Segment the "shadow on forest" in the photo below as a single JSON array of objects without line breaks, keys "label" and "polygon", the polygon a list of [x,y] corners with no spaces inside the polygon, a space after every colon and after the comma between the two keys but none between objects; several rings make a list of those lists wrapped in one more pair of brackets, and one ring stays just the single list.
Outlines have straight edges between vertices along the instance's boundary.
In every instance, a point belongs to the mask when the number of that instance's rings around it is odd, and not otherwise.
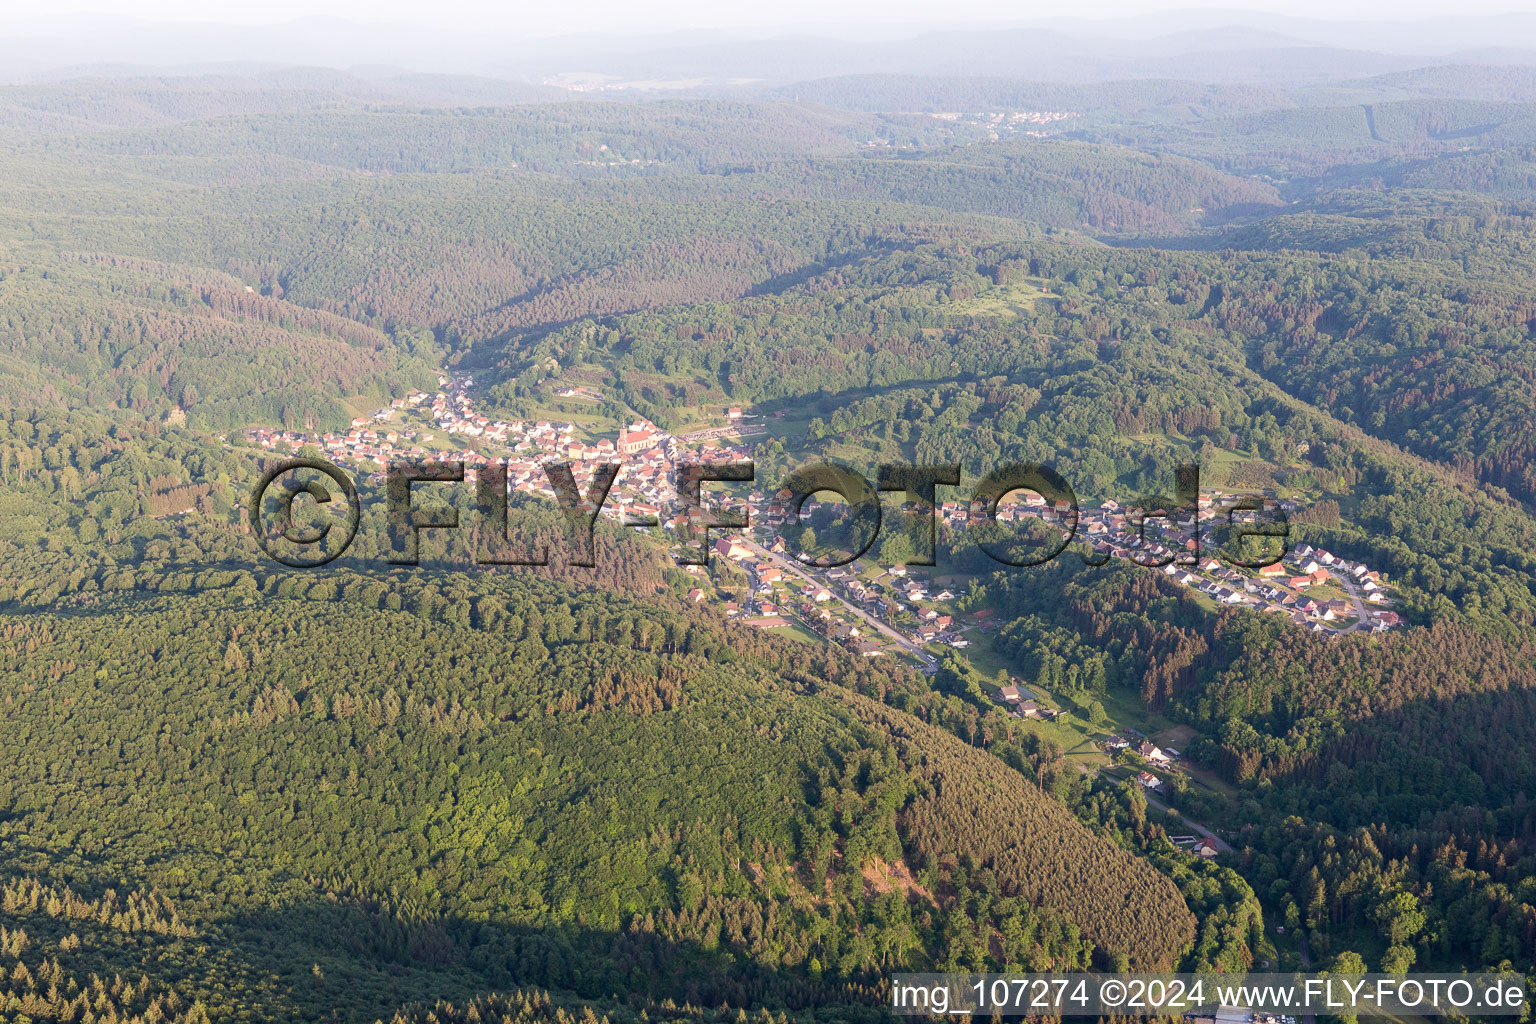
[{"label": "shadow on forest", "polygon": [[[655,303],[640,301],[611,309],[591,310],[574,315],[541,320],[504,329],[477,343],[459,348],[455,354],[466,357],[458,369],[482,371],[493,369],[503,354],[502,349],[517,338],[529,343],[569,326],[588,320],[623,316],[657,308]],[[805,263],[792,270],[757,281],[732,294],[699,296],[697,301],[732,301],[742,298],[775,295],[803,284],[829,271],[849,267],[875,256],[917,249],[918,242],[871,239],[868,245],[839,253],[827,259]],[[495,305],[492,311],[507,310],[535,302],[544,297],[558,294],[562,289],[583,286],[587,275],[577,274],[531,290]]]},{"label": "shadow on forest", "polygon": [[1381,821],[1438,832],[1494,833],[1536,838],[1536,750],[1529,741],[1536,732],[1536,691],[1521,689],[1418,700],[1352,723],[1345,732],[1302,754],[1252,764],[1295,804],[1345,829]]},{"label": "shadow on forest", "polygon": [[[793,397],[764,399],[753,404],[754,414],[770,422],[775,413],[782,411],[787,415],[807,415],[828,417],[856,402],[889,393],[886,387],[850,387],[835,391],[823,389],[813,393]],[[948,385],[967,383],[969,379],[958,375],[909,380],[900,387],[916,391],[939,388]]]},{"label": "shadow on forest", "polygon": [[854,266],[872,258],[899,252],[910,252],[915,250],[919,243],[898,241],[887,239],[871,239],[868,245],[843,252],[824,260],[810,262],[792,270],[766,279],[748,289],[746,296],[753,297],[776,294],[799,286],[830,271]]},{"label": "shadow on forest", "polygon": [[446,1000],[461,1004],[484,993],[536,988],[552,992],[557,1003],[589,1002],[624,1005],[635,1011],[669,1000],[676,1005],[780,1010],[827,1009],[831,1020],[879,1019],[881,1011],[840,983],[822,984],[805,976],[756,963],[722,948],[669,940],[638,922],[627,930],[607,931],[576,925],[537,928],[399,912],[371,900],[317,892],[313,900],[227,918],[216,926],[231,950],[254,975],[275,975],[288,1012],[304,1020],[387,1021],[398,1008]]}]

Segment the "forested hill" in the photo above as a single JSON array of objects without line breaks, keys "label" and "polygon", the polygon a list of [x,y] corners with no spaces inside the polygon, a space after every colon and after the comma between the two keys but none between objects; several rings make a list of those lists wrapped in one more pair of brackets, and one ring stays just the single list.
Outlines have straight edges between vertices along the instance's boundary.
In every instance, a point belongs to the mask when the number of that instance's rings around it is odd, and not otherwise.
[{"label": "forested hill", "polygon": [[300,425],[340,421],[350,416],[340,396],[388,393],[432,383],[430,338],[395,337],[349,319],[263,295],[227,274],[112,255],[64,254],[60,259],[22,257],[0,270],[0,366],[0,399],[11,407],[39,404],[147,414],[169,408],[198,411],[199,423],[211,428],[236,429],[256,419]]},{"label": "forested hill", "polygon": [[[1015,770],[929,725],[828,682],[889,687],[846,655],[808,665],[787,647],[633,599],[575,592],[552,583],[443,580],[452,602],[426,612],[435,589],[370,577],[343,578],[337,599],[288,591],[280,575],[235,578],[223,593],[101,602],[84,615],[9,618],[1,645],[13,733],[4,774],[7,887],[67,885],[81,893],[143,893],[167,927],[74,921],[72,914],[8,899],[0,917],[28,939],[13,955],[47,992],[47,971],[62,970],[56,1014],[93,971],[148,972],[150,985],[119,1001],[128,1010],[153,997],[202,1004],[213,1019],[314,1019],[348,992],[348,1019],[370,1020],[400,1005],[530,984],[585,996],[793,1007],[865,999],[857,983],[877,968],[938,968],[974,935],[1005,935],[996,963],[1170,965],[1194,935],[1180,892],[1149,865],[1089,831]],[[909,889],[869,898],[864,880],[899,864]],[[11,992],[29,991],[12,964]]]},{"label": "forested hill", "polygon": [[1073,114],[1068,129],[1083,124],[1191,123],[1251,112],[1330,106],[1348,102],[1366,104],[1428,98],[1500,102],[1536,102],[1536,74],[1529,67],[1468,64],[1447,64],[1308,86],[1285,86],[1236,83],[1215,84],[1200,80],[1172,78],[1070,83],[998,77],[943,77],[927,75],[857,74],[799,82],[775,89],[775,97],[863,111],[990,112],[1033,110]]},{"label": "forested hill", "polygon": [[863,74],[813,80],[778,88],[778,97],[854,110],[930,112],[1038,110],[1073,114],[1073,120],[1135,122],[1198,120],[1237,112],[1291,106],[1299,100],[1281,89],[1240,85],[1217,86],[1197,81],[1143,79],[1091,84],[1069,84],[1001,78]]},{"label": "forested hill", "polygon": [[129,81],[93,78],[0,87],[0,125],[32,131],[58,133],[154,126],[225,116],[279,113],[300,110],[359,110],[380,106],[413,105],[419,107],[502,105],[556,101],[569,98],[562,90],[503,81],[438,74],[393,73],[365,78],[332,69],[295,67],[244,75],[216,74],[137,77]]}]

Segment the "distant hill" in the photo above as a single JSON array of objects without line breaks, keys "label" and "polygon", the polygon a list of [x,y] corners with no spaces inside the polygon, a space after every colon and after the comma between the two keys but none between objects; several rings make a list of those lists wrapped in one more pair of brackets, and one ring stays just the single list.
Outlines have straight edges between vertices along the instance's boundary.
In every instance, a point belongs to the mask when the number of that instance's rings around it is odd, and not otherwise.
[{"label": "distant hill", "polygon": [[1452,64],[1378,76],[1359,84],[1386,90],[1400,90],[1407,95],[1513,102],[1536,102],[1536,67],[1463,64]]},{"label": "distant hill", "polygon": [[1168,77],[1214,82],[1292,86],[1347,81],[1453,63],[1527,66],[1536,63],[1536,25],[1525,15],[1369,22],[1295,18],[1239,11],[1188,11],[1101,21],[1064,17],[1038,18],[982,27],[950,20],[919,26],[820,27],[719,30],[714,32],[620,31],[540,39],[537,24],[487,27],[390,25],[317,16],[259,27],[177,22],[153,24],[124,19],[29,26],[15,30],[5,48],[9,76],[53,74],[60,68],[195,68],[227,63],[348,67],[391,66],[414,72],[485,75],[531,82],[578,74],[605,87],[639,91],[768,87],[847,74],[1002,77],[1020,80],[1082,83]]},{"label": "distant hill", "polygon": [[530,103],[572,98],[567,91],[515,82],[446,75],[391,73],[369,80],[331,69],[294,67],[248,75],[208,74],[182,76],[114,77],[108,87],[100,76],[0,87],[0,125],[42,131],[155,126],[220,116],[267,114],[305,110],[360,110],[369,105],[492,106]]},{"label": "distant hill", "polygon": [[1143,79],[1074,85],[1003,78],[914,76],[895,74],[848,75],[796,83],[777,89],[774,94],[782,98],[866,111],[974,112],[1032,110],[1065,111],[1078,115],[1066,127],[1076,126],[1081,120],[1186,121],[1291,105],[1294,101],[1285,90],[1254,86],[1221,87],[1180,79]]}]

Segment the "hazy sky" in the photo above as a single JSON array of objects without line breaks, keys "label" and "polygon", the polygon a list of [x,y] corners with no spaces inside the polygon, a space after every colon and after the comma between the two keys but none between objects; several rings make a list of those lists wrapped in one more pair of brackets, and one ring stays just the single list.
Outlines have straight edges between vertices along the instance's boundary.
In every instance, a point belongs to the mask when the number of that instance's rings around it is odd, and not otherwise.
[{"label": "hazy sky", "polygon": [[1452,6],[1441,0],[1236,0],[1212,4],[1182,4],[1144,0],[955,0],[777,0],[771,3],[734,3],[729,0],[577,0],[565,3],[537,0],[267,0],[49,0],[45,8],[34,0],[0,0],[0,17],[11,22],[100,12],[143,19],[259,24],[317,15],[478,30],[515,31],[523,35],[571,32],[636,31],[662,32],[679,29],[878,24],[962,25],[1006,22],[1065,15],[1104,18],[1151,13],[1175,7],[1214,7],[1327,18],[1408,18],[1536,10],[1536,0],[1459,0]]}]

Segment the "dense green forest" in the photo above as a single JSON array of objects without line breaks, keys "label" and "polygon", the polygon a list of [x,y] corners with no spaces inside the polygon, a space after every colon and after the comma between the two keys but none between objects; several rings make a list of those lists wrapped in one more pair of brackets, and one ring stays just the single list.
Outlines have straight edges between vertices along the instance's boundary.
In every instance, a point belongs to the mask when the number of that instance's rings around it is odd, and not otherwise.
[{"label": "dense green forest", "polygon": [[[726,99],[582,102],[550,88],[430,76],[356,77],[321,71],[12,85],[0,96],[0,575],[0,1018],[37,1021],[849,1021],[882,1019],[883,978],[904,970],[1242,969],[1362,956],[1373,969],[1536,967],[1536,304],[1536,83],[1515,69],[1443,68],[1289,89],[1166,81],[1064,86],[989,79],[845,77]],[[992,623],[927,666],[730,621],[734,567],[702,581],[674,565],[663,537],[600,524],[595,566],[475,567],[467,536],[426,541],[420,566],[388,566],[383,486],[363,479],[359,542],[324,570],[292,570],[262,556],[243,519],[250,488],[280,454],[248,443],[248,427],[333,433],[440,379],[471,377],[478,407],[502,419],[573,420],[596,439],[641,416],[672,432],[718,424],[733,405],[767,428],[747,438],[763,489],[806,460],[959,466],[967,488],[995,467],[1032,460],[1056,466],[1088,507],[1167,494],[1178,466],[1199,464],[1203,487],[1290,502],[1292,538],[1376,569],[1390,582],[1401,629],[1324,636],[1281,616],[1224,609],[1158,571],[1076,558],[1004,572],[951,522],[938,531],[938,562],[958,615]],[[1134,780],[1142,763],[1079,742],[1114,728],[1175,733],[1189,765],[1154,803]],[[1012,717],[994,695],[1010,679],[1039,691],[1066,724]],[[1212,825],[1230,849],[1207,861],[1178,845],[1190,821]],[[521,543],[560,528],[550,505],[519,498]],[[912,558],[910,537],[890,528],[868,558],[888,566]]]}]

